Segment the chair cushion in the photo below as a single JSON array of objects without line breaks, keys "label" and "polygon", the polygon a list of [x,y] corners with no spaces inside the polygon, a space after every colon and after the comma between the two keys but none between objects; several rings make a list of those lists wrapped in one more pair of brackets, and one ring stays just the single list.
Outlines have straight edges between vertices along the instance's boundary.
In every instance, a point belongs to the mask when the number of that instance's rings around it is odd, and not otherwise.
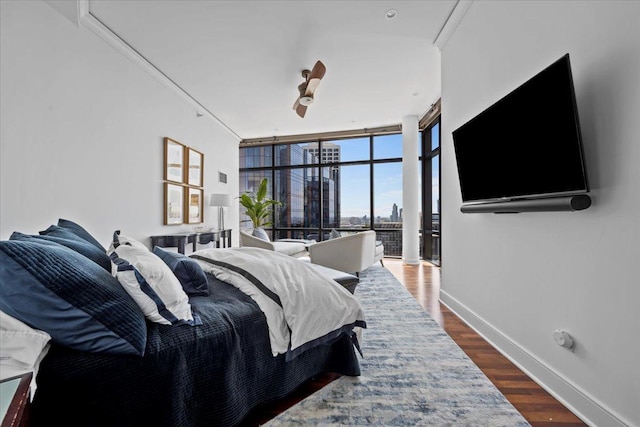
[{"label": "chair cushion", "polygon": [[381,243],[380,245],[376,245],[375,250],[375,254],[376,256],[384,253],[384,247]]},{"label": "chair cushion", "polygon": [[265,241],[269,242],[270,240],[269,236],[268,235],[264,229],[260,228],[255,228],[252,233],[253,236]]},{"label": "chair cushion", "polygon": [[274,251],[285,254],[291,256],[299,256],[306,253],[306,247],[304,243],[286,242],[281,242],[275,241],[277,242],[272,242],[273,248],[274,246]]}]

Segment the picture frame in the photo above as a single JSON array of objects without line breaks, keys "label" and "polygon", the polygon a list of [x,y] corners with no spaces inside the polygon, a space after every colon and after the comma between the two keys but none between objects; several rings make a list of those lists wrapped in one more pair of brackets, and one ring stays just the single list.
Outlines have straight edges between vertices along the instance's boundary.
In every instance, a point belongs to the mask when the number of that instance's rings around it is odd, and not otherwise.
[{"label": "picture frame", "polygon": [[186,215],[186,219],[185,223],[190,224],[199,224],[204,222],[204,190],[200,188],[186,187],[184,202],[184,211]]},{"label": "picture frame", "polygon": [[185,181],[189,186],[203,187],[203,178],[204,174],[203,167],[204,154],[192,148],[188,147],[186,151],[185,160],[186,170],[185,177]]},{"label": "picture frame", "polygon": [[164,141],[164,180],[170,182],[181,183],[181,184],[185,182],[185,164],[186,149],[187,147],[179,142],[165,136]]},{"label": "picture frame", "polygon": [[178,225],[183,224],[185,220],[184,215],[184,210],[185,206],[184,202],[185,198],[185,187],[182,185],[165,182],[164,185],[164,225]]}]

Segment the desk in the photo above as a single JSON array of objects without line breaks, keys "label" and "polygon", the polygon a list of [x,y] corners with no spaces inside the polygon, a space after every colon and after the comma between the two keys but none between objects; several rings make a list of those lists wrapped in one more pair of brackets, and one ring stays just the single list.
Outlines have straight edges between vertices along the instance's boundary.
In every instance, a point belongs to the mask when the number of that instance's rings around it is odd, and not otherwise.
[{"label": "desk", "polygon": [[[167,247],[174,247],[178,248],[178,252],[185,255],[185,247],[189,240],[190,236],[195,236],[195,233],[184,233],[180,234],[161,235],[151,236],[151,242],[152,250],[154,246]],[[192,241],[196,242],[195,241],[192,237]]]},{"label": "desk", "polygon": [[151,242],[152,248],[156,246],[165,247],[177,247],[180,254],[185,254],[186,244],[192,243],[192,251],[195,252],[197,243],[202,244],[214,243],[214,247],[220,248],[222,242],[222,247],[226,248],[231,247],[232,229],[224,229],[222,230],[214,230],[203,232],[191,232],[161,235],[151,236]]},{"label": "desk", "polygon": [[[196,233],[197,239],[197,243],[202,244],[207,244],[210,242],[214,242],[214,246],[217,248],[223,247],[226,248],[231,247],[232,229],[223,229],[221,230],[214,230],[200,233]],[[196,239],[194,239],[193,244],[193,251],[197,250],[196,249]]]}]

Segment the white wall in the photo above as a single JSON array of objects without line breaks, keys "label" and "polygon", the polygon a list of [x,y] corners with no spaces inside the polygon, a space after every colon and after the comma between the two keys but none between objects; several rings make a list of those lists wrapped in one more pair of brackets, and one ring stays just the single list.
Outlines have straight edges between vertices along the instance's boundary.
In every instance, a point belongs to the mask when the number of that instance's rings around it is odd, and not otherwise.
[{"label": "white wall", "polygon": [[[191,230],[193,226],[163,226],[163,137],[170,137],[204,153],[205,194],[227,192],[233,196],[238,195],[238,140],[210,117],[196,118],[195,108],[84,27],[79,28],[45,2],[35,1],[21,2],[1,1],[1,73],[1,137],[0,238],[5,239],[14,231],[32,234],[47,227],[61,217],[77,221],[107,246],[114,230],[121,229],[123,233],[150,243],[149,235]],[[227,208],[224,224],[238,226],[238,207]],[[217,225],[217,209],[205,207],[205,222],[210,225]],[[218,183],[218,170],[228,174],[228,184]]]},{"label": "white wall", "polygon": [[[443,256],[442,299],[593,425],[640,425],[640,319],[637,312],[640,299],[640,24],[640,2],[608,1],[475,1],[442,52],[442,150]],[[451,132],[567,52],[571,58],[593,204],[587,211],[506,215],[460,213],[461,197],[452,142]],[[565,328],[577,340],[574,353],[557,346],[551,338],[555,328]],[[543,111],[539,129],[527,130],[541,133],[541,150],[544,144]]]}]

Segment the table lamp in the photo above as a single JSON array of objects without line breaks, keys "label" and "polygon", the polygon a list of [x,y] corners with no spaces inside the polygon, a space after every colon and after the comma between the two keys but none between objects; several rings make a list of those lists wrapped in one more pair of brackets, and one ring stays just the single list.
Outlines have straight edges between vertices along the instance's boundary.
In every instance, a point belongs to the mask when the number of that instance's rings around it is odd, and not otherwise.
[{"label": "table lamp", "polygon": [[224,227],[224,207],[229,207],[231,204],[231,200],[229,194],[221,194],[215,193],[210,195],[210,201],[209,205],[211,206],[218,207],[219,211],[218,212],[218,229],[223,231]]}]

